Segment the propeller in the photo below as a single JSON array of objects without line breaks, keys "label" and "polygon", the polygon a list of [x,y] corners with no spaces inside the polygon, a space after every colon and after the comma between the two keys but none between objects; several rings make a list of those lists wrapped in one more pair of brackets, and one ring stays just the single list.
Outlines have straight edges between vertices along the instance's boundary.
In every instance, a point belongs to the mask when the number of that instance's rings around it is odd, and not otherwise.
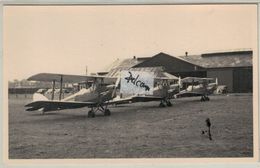
[{"label": "propeller", "polygon": [[116,95],[116,90],[119,84],[121,79],[119,78],[121,77],[118,77],[115,84],[114,89],[112,93],[112,97],[115,97]]}]

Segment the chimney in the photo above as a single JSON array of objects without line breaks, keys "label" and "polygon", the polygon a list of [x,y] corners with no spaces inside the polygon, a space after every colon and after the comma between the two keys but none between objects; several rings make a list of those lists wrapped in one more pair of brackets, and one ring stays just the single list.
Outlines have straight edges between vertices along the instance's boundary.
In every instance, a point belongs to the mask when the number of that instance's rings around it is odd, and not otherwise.
[{"label": "chimney", "polygon": [[186,56],[188,56],[188,52],[186,50],[185,55]]}]

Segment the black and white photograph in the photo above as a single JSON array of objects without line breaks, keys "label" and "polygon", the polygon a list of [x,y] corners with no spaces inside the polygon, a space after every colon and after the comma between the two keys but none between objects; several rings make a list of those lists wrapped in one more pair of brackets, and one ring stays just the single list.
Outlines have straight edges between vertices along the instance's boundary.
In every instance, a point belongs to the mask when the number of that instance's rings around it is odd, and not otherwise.
[{"label": "black and white photograph", "polygon": [[257,8],[257,4],[220,4],[114,5],[4,5],[3,10],[3,52],[5,92],[6,111],[4,111],[4,120],[7,129],[6,148],[6,159],[10,161],[43,159],[47,161],[51,159],[111,159],[115,160],[126,159],[147,159],[154,162],[161,159],[232,159],[254,161],[258,160],[258,99],[258,85]]}]

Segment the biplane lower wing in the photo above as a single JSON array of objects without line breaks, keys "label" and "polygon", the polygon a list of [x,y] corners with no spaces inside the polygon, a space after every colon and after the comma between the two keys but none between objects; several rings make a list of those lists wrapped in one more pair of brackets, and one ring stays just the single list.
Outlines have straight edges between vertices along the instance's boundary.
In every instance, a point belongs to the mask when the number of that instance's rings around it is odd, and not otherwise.
[{"label": "biplane lower wing", "polygon": [[158,101],[164,99],[162,97],[148,96],[137,96],[133,97],[133,98],[132,102],[145,102],[154,101]]},{"label": "biplane lower wing", "polygon": [[71,109],[86,107],[90,107],[98,105],[96,104],[98,103],[90,102],[80,102],[62,101],[58,101],[44,100],[42,101],[35,101],[26,105],[25,107],[30,107],[25,111],[33,111],[42,109],[44,111],[52,111],[56,110]]},{"label": "biplane lower wing", "polygon": [[203,93],[193,92],[187,92],[183,93],[179,93],[174,95],[175,98],[186,97],[190,97],[201,96],[205,95]]},{"label": "biplane lower wing", "polygon": [[132,97],[124,98],[116,100],[109,101],[107,104],[125,104],[139,102],[144,102],[155,101],[159,101],[163,99],[162,97],[148,96],[130,96]]},{"label": "biplane lower wing", "polygon": [[[95,107],[99,105],[95,102],[81,102],[63,101],[57,101],[45,100],[41,100],[39,101],[35,101],[24,106],[29,108],[25,110],[28,111],[33,111],[42,109],[44,111],[51,111],[69,109],[73,109],[85,107]],[[161,97],[143,96],[132,96],[134,97],[125,98],[117,100],[106,102],[102,103],[102,105],[121,104],[125,104],[137,102],[141,102],[158,101],[163,99]]]}]

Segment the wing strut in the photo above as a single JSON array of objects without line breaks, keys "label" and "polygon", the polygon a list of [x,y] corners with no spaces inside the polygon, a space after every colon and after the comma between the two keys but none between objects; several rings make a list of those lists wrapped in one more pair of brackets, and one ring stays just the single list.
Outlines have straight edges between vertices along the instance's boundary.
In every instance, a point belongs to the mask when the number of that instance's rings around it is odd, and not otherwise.
[{"label": "wing strut", "polygon": [[192,91],[193,91],[194,79],[192,81]]},{"label": "wing strut", "polygon": [[52,93],[52,100],[54,100],[54,96],[55,88],[55,80],[53,80],[53,84]]},{"label": "wing strut", "polygon": [[63,82],[63,75],[61,75],[60,84],[60,89],[59,100],[61,100],[62,92],[63,86],[62,88]]}]

